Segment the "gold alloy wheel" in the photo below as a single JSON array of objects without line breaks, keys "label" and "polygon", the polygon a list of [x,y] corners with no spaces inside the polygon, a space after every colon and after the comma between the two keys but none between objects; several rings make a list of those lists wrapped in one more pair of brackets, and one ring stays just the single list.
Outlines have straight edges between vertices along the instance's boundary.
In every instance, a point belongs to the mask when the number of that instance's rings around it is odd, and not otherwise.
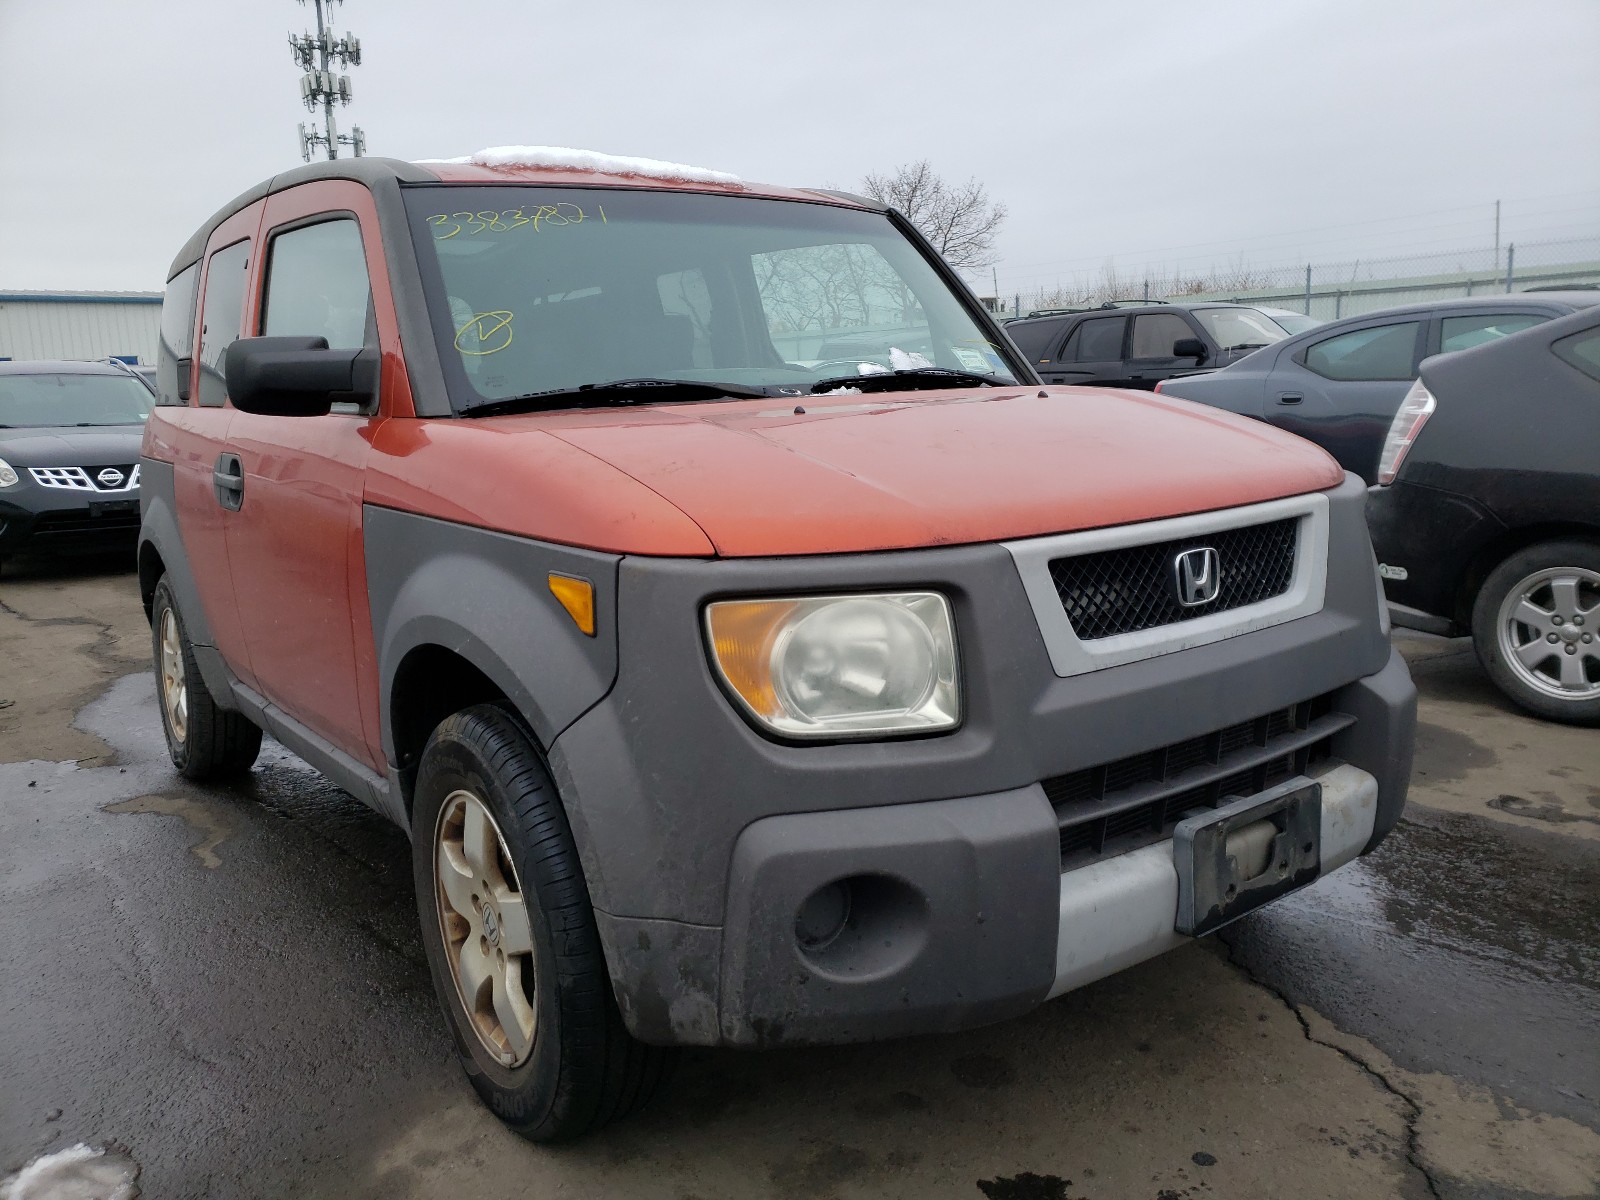
[{"label": "gold alloy wheel", "polygon": [[465,789],[452,792],[442,804],[434,835],[435,891],[444,949],[462,1006],[481,1044],[500,1065],[513,1068],[527,1060],[533,1050],[537,1022],[534,960],[529,917],[513,863],[494,818],[482,800]]},{"label": "gold alloy wheel", "polygon": [[162,699],[170,730],[178,743],[185,741],[187,729],[188,697],[183,655],[178,624],[174,610],[169,607],[162,610],[160,633],[160,659],[159,668]]}]

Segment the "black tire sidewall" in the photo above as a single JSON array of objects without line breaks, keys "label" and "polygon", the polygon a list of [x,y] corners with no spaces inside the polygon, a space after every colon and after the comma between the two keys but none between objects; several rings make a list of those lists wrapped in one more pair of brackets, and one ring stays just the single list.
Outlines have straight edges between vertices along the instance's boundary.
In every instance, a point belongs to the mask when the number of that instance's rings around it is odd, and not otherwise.
[{"label": "black tire sidewall", "polygon": [[[464,1069],[485,1104],[502,1120],[527,1136],[544,1137],[546,1129],[559,1129],[584,1118],[570,1111],[572,1092],[563,1086],[572,1064],[563,1062],[564,1034],[561,996],[569,981],[561,977],[547,913],[546,872],[530,852],[527,824],[549,817],[548,806],[559,807],[552,780],[534,746],[512,718],[500,710],[482,706],[446,719],[428,741],[419,766],[412,820],[414,878],[423,943],[435,989],[443,1007]],[[527,905],[534,950],[537,1024],[533,1053],[525,1063],[509,1069],[489,1056],[463,1011],[445,949],[438,908],[434,856],[436,827],[445,798],[462,788],[481,798],[491,811],[513,861],[523,896],[536,901]],[[528,796],[513,796],[487,758],[480,736],[489,729],[514,736],[521,744],[517,769],[537,768],[544,800],[520,818],[516,806]],[[567,834],[567,848],[576,869],[576,855]]]},{"label": "black tire sidewall", "polygon": [[1600,572],[1600,544],[1577,538],[1533,544],[1511,554],[1490,572],[1479,589],[1472,611],[1472,630],[1474,650],[1486,672],[1499,689],[1524,709],[1548,719],[1575,724],[1600,724],[1600,698],[1583,701],[1565,701],[1540,693],[1524,682],[1501,656],[1498,637],[1498,611],[1513,587],[1537,571],[1553,567],[1579,567]]},{"label": "black tire sidewall", "polygon": [[[157,688],[157,702],[163,731],[171,760],[180,773],[186,773],[190,765],[196,708],[194,684],[199,672],[193,662],[186,627],[165,576],[156,585],[152,600],[152,656]],[[161,692],[162,648],[161,628],[165,611],[171,611],[176,624],[185,675],[185,686],[189,694],[189,724],[185,738],[179,739],[172,728],[165,699]]]}]

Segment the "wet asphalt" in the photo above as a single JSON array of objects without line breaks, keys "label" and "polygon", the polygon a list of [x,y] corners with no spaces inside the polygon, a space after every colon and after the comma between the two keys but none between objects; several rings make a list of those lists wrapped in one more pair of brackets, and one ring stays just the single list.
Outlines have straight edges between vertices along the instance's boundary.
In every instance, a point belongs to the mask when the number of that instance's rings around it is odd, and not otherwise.
[{"label": "wet asphalt", "polygon": [[[0,805],[0,1175],[77,1142],[126,1148],[147,1197],[494,1195],[667,1197],[937,1195],[1044,1200],[1081,1196],[1514,1196],[1595,1194],[1600,1161],[1600,733],[1541,729],[1497,699],[1459,643],[1403,640],[1424,692],[1415,799],[1395,834],[1374,854],[1208,940],[1074,994],[1008,1026],[888,1045],[767,1054],[691,1051],[651,1111],[576,1147],[549,1151],[510,1138],[479,1108],[456,1067],[420,951],[406,836],[270,742],[247,783],[198,789],[174,775],[160,737],[151,676],[134,666],[142,616],[116,607],[130,578],[90,576],[38,591],[0,581],[0,617],[18,640],[100,624],[99,683],[61,718],[111,750],[99,759],[36,759],[6,731],[4,701],[27,702],[0,676]],[[1482,798],[1471,787],[1490,768],[1529,787]],[[83,588],[83,617],[51,618],[51,603]],[[112,627],[124,641],[109,657],[102,647]]]}]

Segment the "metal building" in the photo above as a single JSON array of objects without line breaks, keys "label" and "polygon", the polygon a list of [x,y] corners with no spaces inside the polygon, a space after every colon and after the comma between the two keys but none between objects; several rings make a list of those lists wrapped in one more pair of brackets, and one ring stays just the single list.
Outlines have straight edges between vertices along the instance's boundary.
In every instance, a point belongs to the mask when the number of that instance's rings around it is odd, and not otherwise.
[{"label": "metal building", "polygon": [[155,361],[162,297],[160,292],[100,292],[0,291],[0,360],[51,359],[90,360],[119,357],[148,364]]}]

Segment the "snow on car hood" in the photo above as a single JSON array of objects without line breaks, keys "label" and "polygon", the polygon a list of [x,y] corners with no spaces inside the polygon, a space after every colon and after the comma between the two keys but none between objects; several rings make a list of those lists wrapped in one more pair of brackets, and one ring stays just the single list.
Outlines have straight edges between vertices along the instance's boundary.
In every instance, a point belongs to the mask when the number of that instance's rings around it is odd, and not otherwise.
[{"label": "snow on car hood", "polygon": [[1158,395],[1101,389],[1020,387],[905,393],[874,397],[837,396],[670,405],[504,418],[507,425],[532,425],[622,472],[674,506],[700,527],[719,556],[750,556],[854,552],[993,541],[1128,523],[1250,503],[1337,486],[1344,473],[1323,450],[1262,423]]}]

